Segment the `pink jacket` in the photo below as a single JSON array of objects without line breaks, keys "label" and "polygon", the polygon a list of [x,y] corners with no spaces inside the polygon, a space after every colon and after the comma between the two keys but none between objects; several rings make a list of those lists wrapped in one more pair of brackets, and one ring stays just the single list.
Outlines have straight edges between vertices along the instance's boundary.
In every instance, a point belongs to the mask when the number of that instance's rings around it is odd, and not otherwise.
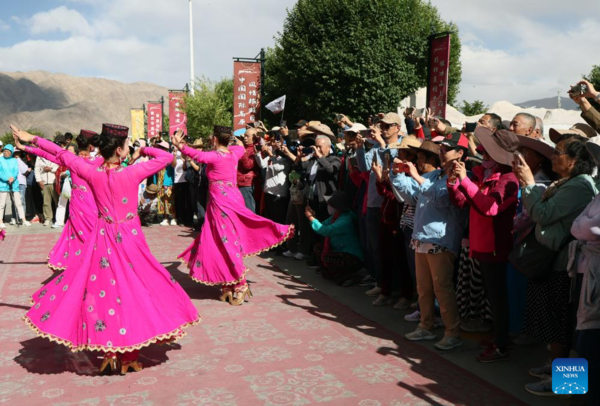
[{"label": "pink jacket", "polygon": [[470,256],[479,260],[490,262],[506,262],[513,247],[513,220],[515,216],[518,203],[519,182],[510,167],[500,165],[491,176],[484,182],[479,181],[484,178],[485,169],[479,165],[472,170],[475,176],[473,180],[466,178],[462,181],[458,181],[453,185],[447,184],[451,201],[458,207],[470,206],[469,234],[470,244]]}]

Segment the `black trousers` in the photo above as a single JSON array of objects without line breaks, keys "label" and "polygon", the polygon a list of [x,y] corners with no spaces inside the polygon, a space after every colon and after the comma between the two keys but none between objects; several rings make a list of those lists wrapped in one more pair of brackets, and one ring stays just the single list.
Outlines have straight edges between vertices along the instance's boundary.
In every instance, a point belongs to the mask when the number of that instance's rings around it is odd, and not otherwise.
[{"label": "black trousers", "polygon": [[285,224],[286,220],[287,211],[289,203],[289,197],[276,196],[265,192],[264,198],[266,209],[266,217],[275,222],[281,224]]},{"label": "black trousers", "polygon": [[192,203],[190,189],[188,182],[183,182],[174,184],[173,191],[175,195],[175,209],[176,219],[179,224],[183,224],[187,226],[193,226],[193,215],[196,207]]},{"label": "black trousers", "polygon": [[497,347],[503,351],[506,349],[508,343],[509,323],[509,311],[507,281],[507,262],[501,262],[497,263],[491,262],[480,261],[480,267],[483,278],[484,288],[485,294],[490,304],[494,320],[493,325],[494,341]]}]

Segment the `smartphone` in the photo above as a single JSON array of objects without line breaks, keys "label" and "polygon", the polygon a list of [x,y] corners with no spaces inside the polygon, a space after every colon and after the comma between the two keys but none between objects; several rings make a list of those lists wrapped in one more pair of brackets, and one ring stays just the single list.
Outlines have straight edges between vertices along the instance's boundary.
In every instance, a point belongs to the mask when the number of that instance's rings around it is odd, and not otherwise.
[{"label": "smartphone", "polygon": [[369,129],[365,129],[367,130],[360,130],[360,135],[364,138],[371,138],[371,130]]},{"label": "smartphone", "polygon": [[424,108],[420,108],[422,109],[416,109],[414,113],[414,117],[416,118],[420,118],[424,116],[425,114],[426,109]]},{"label": "smartphone", "polygon": [[392,163],[391,157],[391,153],[388,151],[387,150],[384,154],[385,163],[385,167],[386,169],[391,168],[391,161]]},{"label": "smartphone", "polygon": [[274,137],[275,141],[281,141],[281,135],[278,130],[274,133]]},{"label": "smartphone", "polygon": [[284,119],[281,123],[281,127],[284,128],[282,127],[287,127],[287,123]]},{"label": "smartphone", "polygon": [[522,153],[518,151],[517,150],[514,154],[514,161],[518,164],[520,165],[520,158],[523,158],[524,161],[524,157]]},{"label": "smartphone", "polygon": [[466,131],[467,133],[471,133],[474,132],[477,126],[477,123],[468,123],[467,121],[466,126]]},{"label": "smartphone", "polygon": [[587,86],[584,84],[577,84],[579,85],[571,86],[569,93],[573,94],[574,95],[583,95],[587,90]]},{"label": "smartphone", "polygon": [[380,164],[379,159],[378,153],[376,151],[373,155],[373,162],[377,164]]}]

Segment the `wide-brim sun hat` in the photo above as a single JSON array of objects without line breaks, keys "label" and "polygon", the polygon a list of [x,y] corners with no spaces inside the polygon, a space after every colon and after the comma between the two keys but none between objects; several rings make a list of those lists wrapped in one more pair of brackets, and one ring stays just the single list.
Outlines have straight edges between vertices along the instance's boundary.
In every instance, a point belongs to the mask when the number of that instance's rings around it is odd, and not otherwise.
[{"label": "wide-brim sun hat", "polygon": [[542,139],[540,139],[518,135],[519,142],[519,146],[528,148],[537,152],[550,160],[556,148],[548,142]]},{"label": "wide-brim sun hat", "polygon": [[409,149],[415,152],[415,153],[419,152],[423,152],[436,155],[439,155],[440,149],[440,145],[430,140],[424,140],[420,146],[409,146]]},{"label": "wide-brim sun hat", "polygon": [[550,127],[549,134],[551,141],[557,144],[559,140],[563,135],[568,134],[576,134],[588,139],[597,136],[598,134],[592,127],[586,124],[582,123],[577,123],[570,128],[571,129],[562,130],[551,128]]},{"label": "wide-brim sun hat", "polygon": [[475,130],[475,137],[479,140],[485,151],[495,162],[504,165],[512,166],[514,159],[514,155],[520,145],[518,136],[514,133],[508,130],[498,130],[494,132],[492,130],[482,126],[478,126]]}]

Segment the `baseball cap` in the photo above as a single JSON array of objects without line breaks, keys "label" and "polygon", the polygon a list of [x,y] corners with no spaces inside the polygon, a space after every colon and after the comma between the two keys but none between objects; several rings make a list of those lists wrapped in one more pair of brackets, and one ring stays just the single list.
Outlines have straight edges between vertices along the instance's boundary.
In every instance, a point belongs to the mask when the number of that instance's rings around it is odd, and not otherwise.
[{"label": "baseball cap", "polygon": [[400,117],[397,113],[390,112],[390,113],[385,114],[385,116],[379,121],[389,125],[396,124],[400,126],[402,123],[402,121]]},{"label": "baseball cap", "polygon": [[305,120],[300,120],[294,125],[299,128],[307,125],[309,123]]},{"label": "baseball cap", "polygon": [[468,149],[469,142],[467,138],[460,132],[453,132],[455,133],[448,134],[443,141],[439,144],[450,148],[461,148]]},{"label": "baseball cap", "polygon": [[347,129],[343,130],[343,132],[351,132],[358,133],[361,131],[367,130],[367,127],[362,124],[358,123],[356,123]]}]

